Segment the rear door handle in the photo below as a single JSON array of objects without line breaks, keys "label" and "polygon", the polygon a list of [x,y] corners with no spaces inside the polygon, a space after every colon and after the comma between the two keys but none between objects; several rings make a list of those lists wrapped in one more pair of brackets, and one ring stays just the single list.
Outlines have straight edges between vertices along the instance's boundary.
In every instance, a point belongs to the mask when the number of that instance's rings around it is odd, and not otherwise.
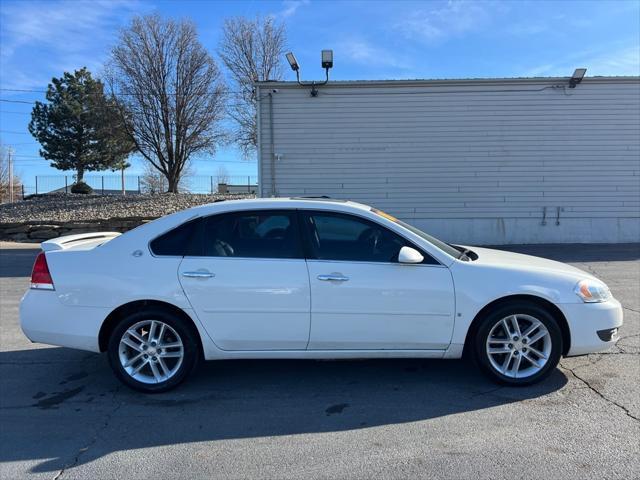
[{"label": "rear door handle", "polygon": [[208,271],[201,270],[199,271],[193,271],[183,272],[182,275],[183,277],[194,278],[210,278],[215,277],[215,274]]},{"label": "rear door handle", "polygon": [[340,274],[322,274],[317,276],[317,279],[323,281],[337,281],[342,282],[347,281],[350,279],[349,278]]}]

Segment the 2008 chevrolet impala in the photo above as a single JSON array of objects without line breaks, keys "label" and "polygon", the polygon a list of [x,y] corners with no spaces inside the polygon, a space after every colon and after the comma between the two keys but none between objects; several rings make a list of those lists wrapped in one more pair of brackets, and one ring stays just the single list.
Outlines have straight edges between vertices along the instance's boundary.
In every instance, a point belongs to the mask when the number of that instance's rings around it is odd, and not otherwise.
[{"label": "2008 chevrolet impala", "polygon": [[147,392],[165,391],[182,382],[200,360],[262,358],[319,359],[391,357],[460,358],[464,350],[473,353],[482,369],[497,381],[509,384],[529,384],[546,377],[562,357],[606,350],[617,340],[617,330],[622,324],[622,309],[605,284],[589,274],[565,264],[529,256],[481,248],[449,245],[379,210],[357,203],[324,199],[294,199],[228,200],[175,213],[125,233],[96,233],[68,236],[44,242],[34,265],[31,282],[20,308],[22,330],[32,341],[106,353],[117,377],[129,386]]}]

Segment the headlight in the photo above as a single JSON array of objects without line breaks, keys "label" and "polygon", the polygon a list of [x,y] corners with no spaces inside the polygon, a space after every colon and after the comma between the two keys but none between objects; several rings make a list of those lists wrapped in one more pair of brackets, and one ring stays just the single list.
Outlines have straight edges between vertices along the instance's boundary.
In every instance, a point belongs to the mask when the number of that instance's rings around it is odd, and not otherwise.
[{"label": "headlight", "polygon": [[594,303],[605,302],[611,298],[611,293],[608,287],[603,283],[596,280],[586,279],[577,283],[573,291],[586,303]]}]

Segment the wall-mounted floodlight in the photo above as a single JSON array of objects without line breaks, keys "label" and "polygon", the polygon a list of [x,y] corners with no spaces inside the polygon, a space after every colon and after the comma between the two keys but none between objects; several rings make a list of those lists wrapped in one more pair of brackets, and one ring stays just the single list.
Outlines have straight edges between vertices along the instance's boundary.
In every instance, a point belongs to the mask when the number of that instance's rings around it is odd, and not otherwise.
[{"label": "wall-mounted floodlight", "polygon": [[326,77],[323,82],[317,83],[315,81],[303,83],[300,79],[299,65],[293,53],[291,52],[287,53],[286,56],[287,60],[291,67],[296,73],[296,78],[299,85],[304,86],[312,86],[310,93],[312,97],[316,97],[318,94],[317,86],[325,85],[329,79],[329,71],[333,66],[333,50],[322,50],[321,55],[321,66],[325,69]]},{"label": "wall-mounted floodlight", "polygon": [[569,88],[575,88],[582,80],[586,73],[587,68],[576,68],[572,76],[569,81]]},{"label": "wall-mounted floodlight", "polygon": [[322,50],[321,55],[321,62],[322,68],[329,69],[333,67],[333,51],[331,50]]},{"label": "wall-mounted floodlight", "polygon": [[295,57],[293,53],[291,52],[290,52],[286,54],[287,61],[288,61],[290,65],[292,70],[296,72],[299,70],[299,66]]}]

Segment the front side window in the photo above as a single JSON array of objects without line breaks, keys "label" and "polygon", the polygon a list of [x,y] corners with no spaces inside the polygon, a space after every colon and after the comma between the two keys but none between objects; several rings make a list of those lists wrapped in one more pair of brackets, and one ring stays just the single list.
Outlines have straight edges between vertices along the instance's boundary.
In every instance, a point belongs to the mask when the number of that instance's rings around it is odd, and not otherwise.
[{"label": "front side window", "polygon": [[295,214],[281,211],[253,211],[215,215],[205,219],[202,232],[202,255],[214,257],[276,258],[303,258]]},{"label": "front side window", "polygon": [[[393,263],[397,262],[400,249],[404,246],[415,248],[410,242],[379,224],[352,215],[322,212],[305,212],[303,216],[309,239],[313,258],[324,260],[353,261]],[[437,263],[432,258],[423,253],[426,263]]]}]

